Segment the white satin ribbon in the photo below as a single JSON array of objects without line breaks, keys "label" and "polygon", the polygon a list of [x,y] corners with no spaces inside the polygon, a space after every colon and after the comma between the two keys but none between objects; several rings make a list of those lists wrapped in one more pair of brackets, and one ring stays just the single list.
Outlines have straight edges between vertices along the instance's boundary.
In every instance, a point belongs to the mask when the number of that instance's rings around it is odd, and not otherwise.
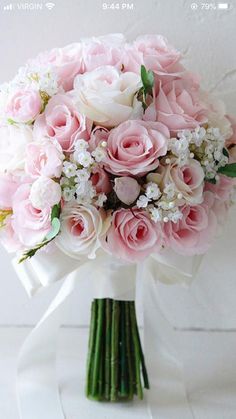
[{"label": "white satin ribbon", "polygon": [[[122,263],[102,252],[93,261],[83,260],[80,264],[75,260],[68,258],[59,250],[52,254],[39,253],[31,259],[19,265],[15,259],[13,264],[17,273],[30,297],[60,279],[65,278],[60,290],[41,320],[33,330],[24,343],[19,356],[17,385],[19,410],[21,419],[65,419],[61,403],[56,375],[56,355],[58,330],[64,318],[70,296],[81,279],[85,277],[91,282],[91,298],[113,298],[123,300],[135,300],[136,265]],[[146,263],[138,265],[136,294],[139,299],[142,294],[144,311],[145,341],[145,352],[149,367],[149,375],[151,383],[151,389],[148,393],[148,401],[151,417],[155,419],[172,419],[171,409],[180,408],[178,417],[182,419],[192,419],[191,412],[187,401],[184,382],[181,373],[181,366],[178,361],[178,354],[172,328],[163,315],[156,294],[154,275],[157,263],[152,257]],[[175,276],[175,281],[190,280],[199,261],[194,260],[186,265],[181,274],[174,266],[174,256],[171,257],[168,265],[167,256],[163,254],[159,268],[158,277],[162,280],[169,277],[170,273]],[[174,378],[174,393],[169,394],[165,385]],[[154,320],[150,315],[151,306],[156,314]],[[158,342],[154,351],[153,336]],[[173,407],[173,400],[177,402]]]},{"label": "white satin ribbon", "polygon": [[[183,366],[181,360],[181,353],[178,340],[175,332],[172,326],[163,314],[156,285],[156,280],[163,280],[163,267],[156,266],[155,277],[153,274],[153,267],[143,265],[138,267],[138,273],[137,277],[142,284],[142,291],[144,322],[144,347],[145,357],[149,373],[150,388],[147,394],[147,402],[151,418],[156,419],[194,419],[193,413],[187,397],[187,391],[183,374]],[[148,260],[147,265],[153,262]]]}]

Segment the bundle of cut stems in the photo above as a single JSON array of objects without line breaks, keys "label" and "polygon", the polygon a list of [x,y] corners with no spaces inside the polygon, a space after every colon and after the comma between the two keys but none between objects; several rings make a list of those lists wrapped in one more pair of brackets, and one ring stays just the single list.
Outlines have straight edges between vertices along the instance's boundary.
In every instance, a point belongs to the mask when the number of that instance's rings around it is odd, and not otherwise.
[{"label": "bundle of cut stems", "polygon": [[136,394],[140,400],[143,398],[143,387],[148,389],[149,385],[147,372],[138,329],[134,301],[121,301],[110,299],[95,299],[92,303],[87,368],[86,394],[89,399],[100,401],[113,401],[132,400]]}]

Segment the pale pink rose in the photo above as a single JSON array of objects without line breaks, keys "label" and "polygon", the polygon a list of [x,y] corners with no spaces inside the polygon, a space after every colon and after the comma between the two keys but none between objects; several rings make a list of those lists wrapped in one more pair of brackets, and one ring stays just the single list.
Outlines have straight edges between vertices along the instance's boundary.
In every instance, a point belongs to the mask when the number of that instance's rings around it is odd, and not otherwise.
[{"label": "pale pink rose", "polygon": [[61,198],[61,188],[59,184],[53,180],[49,178],[43,176],[37,178],[32,184],[29,197],[30,201],[34,208],[42,210],[47,207],[52,207],[60,202]]},{"label": "pale pink rose", "polygon": [[143,65],[143,53],[137,49],[134,45],[129,44],[125,44],[124,49],[123,47],[122,61],[123,71],[128,71],[140,74],[141,68],[142,63]]},{"label": "pale pink rose", "polygon": [[47,140],[39,142],[34,142],[27,145],[26,152],[26,156],[25,171],[33,177],[37,177],[42,176],[59,178],[61,175],[63,163],[64,156],[60,144],[56,141],[50,141]]},{"label": "pale pink rose", "polygon": [[34,120],[40,112],[42,107],[42,101],[38,90],[27,88],[19,88],[13,92],[9,97],[6,106],[6,112],[7,116],[16,122],[22,123],[26,123]]},{"label": "pale pink rose", "polygon": [[235,118],[231,116],[227,116],[227,120],[230,122],[231,128],[231,135],[229,136],[228,137],[226,141],[226,147],[228,148],[229,156],[229,163],[235,163],[236,161],[236,120]]},{"label": "pale pink rose", "polygon": [[207,182],[205,184],[205,190],[210,191],[214,194],[215,198],[221,201],[228,201],[232,192],[233,188],[236,184],[236,182],[235,178],[231,178],[223,175],[219,175],[219,179],[216,184],[211,184],[213,183]]},{"label": "pale pink rose", "polygon": [[83,71],[82,64],[82,47],[80,43],[75,43],[66,46],[62,48],[56,48],[49,51],[44,52],[40,54],[34,59],[29,61],[29,65],[38,66],[47,68],[50,67],[53,72],[57,75],[59,87],[61,85],[66,92],[72,89],[75,76]]},{"label": "pale pink rose", "polygon": [[192,206],[186,205],[180,208],[184,217],[176,223],[170,221],[166,223],[163,223],[162,230],[163,228],[164,240],[165,246],[171,248],[178,253],[187,256],[205,253],[208,249],[217,230],[217,219],[212,208],[214,204],[214,195],[210,192],[204,192],[204,200],[202,204]]},{"label": "pale pink rose", "polygon": [[141,176],[148,172],[157,168],[159,164],[158,158],[166,154],[167,150],[167,140],[169,137],[169,131],[163,124],[148,122],[131,120],[123,123],[114,129],[110,131],[107,141],[107,156],[104,160],[104,164],[107,170],[112,173],[118,175],[136,175]]},{"label": "pale pink rose", "polygon": [[174,73],[174,75],[178,75],[183,69],[183,68],[179,63],[181,56],[180,52],[174,49],[163,36],[153,34],[149,35],[139,36],[134,43],[134,48],[138,50],[142,54],[143,58],[143,63],[147,69],[152,70],[156,72],[161,75]]},{"label": "pale pink rose", "polygon": [[185,80],[175,80],[165,83],[160,83],[157,95],[154,99],[152,104],[146,109],[143,120],[148,120],[157,121],[162,123],[167,126],[173,135],[178,131],[186,129],[194,129],[200,125],[207,122],[207,110],[205,104],[201,102],[198,91],[192,84]]},{"label": "pale pink rose", "polygon": [[90,72],[79,75],[75,78],[73,95],[76,102],[81,113],[85,115],[97,125],[108,127],[113,127],[130,118],[141,110],[141,102],[135,101],[135,95],[141,86],[141,82],[140,75],[130,72],[120,73],[115,67],[107,65],[108,66],[102,66]]},{"label": "pale pink rose", "polygon": [[124,44],[124,39],[123,35],[119,34],[110,34],[110,35],[93,38],[83,40],[83,65],[84,71],[91,71],[101,66],[108,65],[120,68],[121,66],[121,60]]},{"label": "pale pink rose", "polygon": [[89,135],[90,125],[87,123],[86,118],[79,113],[72,100],[68,95],[58,94],[50,99],[45,109],[44,113],[37,117],[34,126],[34,136],[39,139],[45,136],[47,136],[58,141],[64,151],[72,151],[75,140],[82,138],[88,141]]},{"label": "pale pink rose", "polygon": [[0,242],[9,253],[16,252],[24,249],[18,238],[15,232],[12,227],[12,221],[13,217],[12,216],[8,216],[5,221],[4,226],[4,227],[0,229]]},{"label": "pale pink rose", "polygon": [[222,201],[218,199],[215,199],[212,209],[217,219],[219,226],[223,226],[225,223],[226,222],[229,211],[230,205],[230,201]]},{"label": "pale pink rose", "polygon": [[108,194],[112,189],[111,183],[108,175],[104,169],[97,165],[94,168],[92,171],[91,180],[92,184],[95,188],[97,193],[103,193]]},{"label": "pale pink rose", "polygon": [[18,180],[14,177],[11,175],[6,175],[0,175],[0,208],[3,209],[11,209],[12,207],[12,200],[13,196],[17,189],[19,185]]},{"label": "pale pink rose", "polygon": [[106,238],[103,243],[104,249],[117,257],[130,262],[136,262],[142,260],[152,253],[160,250],[162,243],[162,237],[160,227],[153,222],[145,211],[136,209],[131,210],[129,209],[121,209],[114,212],[111,225],[106,234]]},{"label": "pale pink rose", "polygon": [[100,246],[100,238],[103,233],[103,221],[104,215],[103,210],[97,210],[94,206],[90,205],[83,206],[74,201],[70,201],[63,206],[61,217],[61,233],[57,236],[56,241],[57,246],[65,253],[74,258],[79,259],[85,255],[86,256],[91,259],[96,258],[96,251]]},{"label": "pale pink rose", "polygon": [[96,126],[91,133],[91,135],[89,141],[89,146],[91,151],[93,151],[98,147],[100,143],[104,141],[107,142],[107,141],[109,134],[110,131],[104,127]]},{"label": "pale pink rose", "polygon": [[[174,162],[169,165],[164,166],[160,168],[161,178],[162,176],[161,184],[162,190],[167,185],[173,183],[178,193],[181,194],[184,199],[191,204],[196,204],[201,203],[203,198],[204,176],[204,172],[199,162],[191,158],[188,163],[182,166],[180,166]],[[155,174],[151,174],[147,176],[149,181],[154,181]]]},{"label": "pale pink rose", "polygon": [[24,169],[25,162],[26,148],[29,143],[33,141],[33,133],[31,127],[27,125],[21,124],[8,124],[0,126],[0,173],[22,173]]},{"label": "pale pink rose", "polygon": [[227,147],[234,145],[236,145],[236,120],[235,118],[231,116],[227,116],[228,121],[230,122],[232,131],[231,134],[230,138],[227,139],[226,144]]},{"label": "pale pink rose", "polygon": [[224,102],[218,98],[214,98],[216,97],[210,95],[209,92],[201,92],[201,95],[203,99],[207,106],[208,112],[208,124],[210,127],[217,128],[221,131],[220,132],[226,141],[227,146],[231,143],[227,141],[232,137],[233,133],[233,129],[232,129],[230,117],[226,115],[226,107]]},{"label": "pale pink rose", "polygon": [[140,193],[141,188],[136,179],[130,177],[124,176],[125,177],[115,178],[114,192],[115,191],[117,196],[121,202],[127,205],[129,205],[133,203],[138,197]]},{"label": "pale pink rose", "polygon": [[235,146],[231,146],[228,150],[229,154],[229,163],[236,163],[236,144]]},{"label": "pale pink rose", "polygon": [[18,189],[15,194],[13,198],[13,208],[12,227],[20,242],[26,247],[32,247],[39,243],[44,239],[47,234],[51,229],[51,208],[48,206],[41,210],[34,208],[29,199],[30,194],[31,186],[30,184],[22,184]]}]

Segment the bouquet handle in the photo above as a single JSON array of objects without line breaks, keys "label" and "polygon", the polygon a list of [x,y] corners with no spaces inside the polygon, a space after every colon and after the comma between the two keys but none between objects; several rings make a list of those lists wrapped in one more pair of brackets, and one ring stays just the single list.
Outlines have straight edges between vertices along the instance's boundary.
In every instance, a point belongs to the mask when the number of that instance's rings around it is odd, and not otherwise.
[{"label": "bouquet handle", "polygon": [[[59,419],[65,419],[61,403],[56,374],[56,363],[57,337],[60,326],[65,317],[67,306],[75,289],[80,283],[80,278],[89,276],[89,268],[91,271],[91,262],[81,266],[66,277],[59,292],[42,318],[26,340],[20,353],[18,365],[17,384],[20,418],[25,419]],[[156,291],[155,280],[147,262],[137,267],[136,288],[136,298],[140,298],[141,293],[143,297],[144,325],[144,345],[148,372],[149,370],[150,389],[147,393],[147,418],[158,419],[173,419],[173,402],[169,404],[167,394],[163,386],[169,373],[177,379],[176,407],[180,410],[180,419],[189,419],[193,418],[186,394],[185,384],[182,373],[181,364],[178,360],[178,351],[173,350],[176,344],[173,329],[163,315],[158,299],[156,300]],[[37,276],[37,270],[29,269],[25,271],[25,276],[30,275]],[[156,338],[154,344],[150,344],[154,332]],[[35,263],[35,259],[26,263]],[[129,290],[126,297],[131,296]],[[99,299],[102,295],[96,295]],[[163,406],[163,400],[167,402]],[[125,294],[123,289],[121,293]]]}]

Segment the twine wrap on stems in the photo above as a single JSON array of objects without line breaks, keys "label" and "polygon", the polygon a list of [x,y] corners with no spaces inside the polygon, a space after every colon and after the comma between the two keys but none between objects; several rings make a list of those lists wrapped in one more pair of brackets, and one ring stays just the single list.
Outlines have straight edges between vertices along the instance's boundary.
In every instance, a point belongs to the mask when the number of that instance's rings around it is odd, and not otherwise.
[{"label": "twine wrap on stems", "polygon": [[[91,315],[90,332],[87,365],[87,371],[86,394],[88,398],[98,401],[110,401],[114,402],[128,400],[132,400],[135,394],[139,399],[143,399],[143,385],[147,390],[149,387],[148,377],[143,354],[141,346],[135,311],[135,305],[134,301],[122,301],[106,298],[108,299],[94,299],[91,308]],[[142,385],[141,373],[143,376],[143,383]]]}]

